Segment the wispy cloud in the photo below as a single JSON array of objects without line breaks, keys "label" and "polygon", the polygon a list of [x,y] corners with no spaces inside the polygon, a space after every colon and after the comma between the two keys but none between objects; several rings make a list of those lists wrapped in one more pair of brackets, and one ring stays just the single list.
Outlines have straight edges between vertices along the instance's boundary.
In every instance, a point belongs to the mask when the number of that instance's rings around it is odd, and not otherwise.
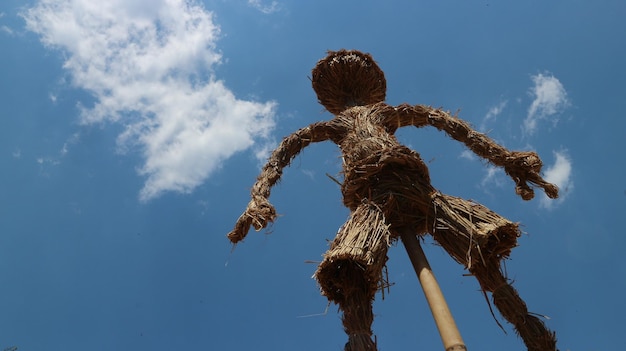
[{"label": "wispy cloud", "polygon": [[[568,105],[568,100],[566,91],[560,81],[555,77],[551,75],[538,74],[531,77],[534,85],[529,92],[534,99],[529,108],[527,116],[523,124],[523,129],[527,134],[532,135],[536,131],[538,121],[545,119],[552,118],[564,108]],[[552,121],[556,122],[556,118]]]},{"label": "wispy cloud", "polygon": [[248,0],[248,4],[254,8],[265,14],[270,14],[276,12],[280,9],[279,5],[277,1],[271,1],[270,5],[266,4],[263,4],[261,0]]},{"label": "wispy cloud", "polygon": [[465,149],[459,154],[459,158],[462,158],[471,161],[473,161],[477,159],[477,156],[471,151],[467,149]]},{"label": "wispy cloud", "polygon": [[487,124],[496,119],[498,115],[500,115],[506,106],[507,106],[508,102],[509,101],[505,100],[499,103],[495,106],[492,106],[488,111],[481,123],[480,129],[481,131],[485,131]]},{"label": "wispy cloud", "polygon": [[72,134],[64,143],[60,151],[60,155],[62,156],[66,156],[68,154],[70,146],[74,145],[80,141],[80,134],[81,133],[77,132],[73,134]]},{"label": "wispy cloud", "polygon": [[1,31],[7,34],[12,36],[14,33],[14,31],[12,29],[5,25],[1,25],[3,26],[0,26],[0,31]]},{"label": "wispy cloud", "polygon": [[[2,32],[10,36],[12,36],[16,35],[16,32],[10,27],[6,25],[0,25],[0,32]],[[6,16],[4,12],[0,12],[0,19],[1,19]]]},{"label": "wispy cloud", "polygon": [[50,177],[51,174],[50,174],[54,167],[59,166],[60,162],[57,158],[45,157],[39,157],[35,160],[39,167],[39,175],[46,178]]},{"label": "wispy cloud", "polygon": [[504,179],[505,174],[502,169],[495,166],[489,165],[483,178],[481,182],[481,187],[486,190],[493,186],[500,188],[504,187],[505,184]]},{"label": "wispy cloud", "polygon": [[574,185],[572,178],[572,163],[566,151],[554,151],[555,163],[544,172],[544,177],[547,181],[556,185],[559,187],[559,198],[555,200],[549,198],[544,194],[541,195],[540,204],[543,207],[548,209],[552,208],[555,204],[560,204],[573,189]]},{"label": "wispy cloud", "polygon": [[118,138],[119,149],[140,147],[146,162],[138,169],[147,179],[139,197],[145,202],[167,191],[189,192],[199,185],[227,159],[235,153],[249,148],[268,136],[275,124],[275,103],[239,100],[215,75],[212,68],[220,62],[221,56],[216,46],[220,28],[214,23],[213,14],[191,0],[113,0],[103,1],[81,0],[40,0],[36,5],[23,13],[28,29],[38,34],[43,44],[49,48],[61,50],[67,58],[63,67],[69,71],[74,85],[90,92],[96,99],[94,106],[81,107],[81,121],[86,124],[109,122],[116,122],[125,126],[125,130]]},{"label": "wispy cloud", "polygon": [[[11,36],[14,34],[14,31],[9,27],[5,25],[1,25],[0,27],[0,31],[5,33]],[[6,16],[4,12],[0,12],[0,19]]]},{"label": "wispy cloud", "polygon": [[18,148],[17,148],[12,152],[12,156],[17,159],[20,159],[21,157],[21,150]]}]

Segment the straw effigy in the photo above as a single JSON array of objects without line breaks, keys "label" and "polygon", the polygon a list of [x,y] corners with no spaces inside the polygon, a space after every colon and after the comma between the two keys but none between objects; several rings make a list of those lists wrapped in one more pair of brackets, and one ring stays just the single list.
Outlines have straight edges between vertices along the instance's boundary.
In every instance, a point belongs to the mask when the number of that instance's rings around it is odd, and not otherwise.
[{"label": "straw effigy", "polygon": [[252,199],[228,236],[233,243],[243,240],[251,226],[260,230],[276,219],[276,211],[268,200],[272,187],[281,177],[282,171],[301,150],[311,143],[330,140],[341,148],[343,159],[343,175],[342,192],[344,205],[352,211],[350,217],[337,233],[315,274],[323,295],[338,305],[343,314],[342,320],[348,339],[345,350],[377,350],[371,327],[373,320],[372,305],[377,291],[386,285],[383,275],[389,246],[403,233],[430,234],[455,260],[466,267],[478,280],[483,290],[492,294],[494,304],[505,318],[514,326],[530,351],[556,350],[556,335],[547,329],[541,320],[529,313],[524,302],[501,271],[501,261],[509,256],[520,235],[519,226],[477,203],[442,194],[431,186],[428,169],[418,153],[400,144],[393,134],[402,126],[421,127],[431,125],[443,131],[495,165],[503,168],[516,184],[516,192],[527,201],[535,195],[530,185],[542,188],[550,198],[558,197],[558,189],[539,175],[542,165],[540,158],[533,152],[512,152],[498,145],[486,136],[473,130],[468,124],[444,111],[421,105],[401,105],[394,108],[384,103],[386,85],[384,75],[370,55],[354,51],[334,51],[318,62],[312,73],[312,83],[321,104],[336,117],[330,121],[314,123],[286,137],[272,154],[251,191]]}]

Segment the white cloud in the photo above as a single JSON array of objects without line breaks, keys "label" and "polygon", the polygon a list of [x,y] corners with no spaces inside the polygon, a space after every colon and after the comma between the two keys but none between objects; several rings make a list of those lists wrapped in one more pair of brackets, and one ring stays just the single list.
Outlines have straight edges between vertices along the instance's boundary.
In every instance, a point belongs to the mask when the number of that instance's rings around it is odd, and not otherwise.
[{"label": "white cloud", "polygon": [[12,152],[12,156],[17,159],[20,159],[21,157],[21,150],[18,148],[16,149]]},{"label": "white cloud", "polygon": [[59,155],[64,156],[68,154],[70,146],[74,145],[80,141],[80,133],[77,132],[73,134],[64,142]]},{"label": "white cloud", "polygon": [[531,77],[534,83],[534,85],[530,92],[534,99],[529,108],[527,116],[524,121],[523,128],[525,132],[531,135],[536,131],[538,121],[544,119],[551,117],[558,113],[569,104],[566,91],[561,83],[555,76],[539,74]]},{"label": "white cloud", "polygon": [[498,105],[491,107],[483,119],[482,124],[481,122],[480,130],[483,131],[486,129],[486,125],[492,120],[495,120],[498,115],[500,115],[508,103],[508,102],[509,101],[505,100],[501,102]]},{"label": "white cloud", "polygon": [[465,149],[460,153],[459,158],[462,158],[471,161],[473,161],[477,159],[477,156],[471,151],[467,149]]},{"label": "white cloud", "polygon": [[556,204],[560,204],[572,190],[574,186],[573,180],[571,179],[572,167],[572,162],[565,151],[558,152],[554,151],[555,163],[544,172],[544,179],[549,182],[559,186],[559,198],[555,200],[549,198],[543,193],[540,200],[540,206],[546,208],[551,208]]},{"label": "white cloud", "polygon": [[12,36],[14,33],[14,31],[9,27],[5,25],[1,25],[3,26],[0,26],[0,31],[1,31],[7,34]]},{"label": "white cloud", "polygon": [[84,124],[115,122],[125,125],[125,131],[118,138],[119,150],[138,146],[146,159],[138,172],[148,178],[140,194],[140,200],[147,201],[167,191],[189,192],[199,185],[227,159],[235,153],[250,148],[261,139],[268,137],[274,126],[275,103],[239,100],[214,74],[212,68],[220,62],[221,56],[216,47],[219,31],[212,14],[193,1],[185,0],[40,0],[36,5],[23,13],[28,29],[40,35],[40,39],[45,46],[62,51],[66,58],[64,68],[68,70],[75,86],[89,91],[97,100],[93,107],[81,107],[81,120]]},{"label": "white cloud", "polygon": [[492,165],[488,165],[486,173],[484,177],[481,182],[481,185],[484,190],[488,190],[489,186],[493,185],[500,188],[504,186],[503,176],[505,175],[504,171],[500,168]]},{"label": "white cloud", "polygon": [[39,175],[47,178],[48,177],[50,176],[50,172],[52,171],[53,167],[58,166],[60,163],[58,159],[49,157],[39,157],[35,160],[39,166]]},{"label": "white cloud", "polygon": [[314,170],[302,169],[301,168],[301,172],[312,180],[315,180],[316,172]]},{"label": "white cloud", "polygon": [[260,1],[262,0],[248,0],[248,4],[254,8],[260,11],[265,14],[270,14],[276,12],[280,9],[279,5],[277,1],[272,1],[269,5],[265,5]]}]

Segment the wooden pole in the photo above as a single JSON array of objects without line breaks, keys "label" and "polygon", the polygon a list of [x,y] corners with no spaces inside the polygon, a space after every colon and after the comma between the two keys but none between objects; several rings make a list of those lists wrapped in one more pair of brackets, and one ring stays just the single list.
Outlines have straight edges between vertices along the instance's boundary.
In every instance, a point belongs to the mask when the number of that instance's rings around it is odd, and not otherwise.
[{"label": "wooden pole", "polygon": [[402,241],[409,256],[419,280],[441,337],[445,351],[466,351],[467,349],[465,345],[444,297],[425,255],[415,234],[411,233],[405,233],[401,235]]}]

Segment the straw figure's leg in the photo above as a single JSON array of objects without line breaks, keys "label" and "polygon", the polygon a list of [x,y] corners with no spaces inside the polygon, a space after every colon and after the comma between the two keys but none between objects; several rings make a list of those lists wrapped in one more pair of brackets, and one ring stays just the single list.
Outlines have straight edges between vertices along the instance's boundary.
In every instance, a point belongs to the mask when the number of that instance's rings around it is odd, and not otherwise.
[{"label": "straw figure's leg", "polygon": [[483,291],[491,293],[494,304],[507,321],[513,324],[517,332],[523,340],[529,351],[556,351],[556,338],[555,333],[549,330],[541,320],[529,313],[525,303],[503,274],[501,268],[501,261],[509,256],[511,249],[517,245],[517,239],[520,235],[518,225],[507,220],[479,204],[443,194],[437,193],[433,197],[433,204],[431,215],[434,219],[429,229],[436,241],[456,260],[463,265],[477,278]]},{"label": "straw figure's leg", "polygon": [[323,294],[331,301],[338,304],[343,313],[342,322],[349,339],[345,346],[344,351],[373,351],[377,349],[371,328],[373,321],[372,304],[376,293],[384,282],[383,271],[387,258],[387,251],[390,244],[390,231],[383,214],[376,205],[369,203],[363,203],[352,213],[348,221],[342,226],[315,274]]},{"label": "straw figure's leg", "polygon": [[508,281],[501,271],[499,261],[492,259],[488,259],[485,263],[476,265],[469,270],[478,280],[483,290],[491,292],[493,302],[500,312],[510,323],[514,325],[517,332],[523,340],[529,351],[556,351],[556,337],[555,333],[546,328],[545,324],[536,316],[529,314],[526,304]]}]

